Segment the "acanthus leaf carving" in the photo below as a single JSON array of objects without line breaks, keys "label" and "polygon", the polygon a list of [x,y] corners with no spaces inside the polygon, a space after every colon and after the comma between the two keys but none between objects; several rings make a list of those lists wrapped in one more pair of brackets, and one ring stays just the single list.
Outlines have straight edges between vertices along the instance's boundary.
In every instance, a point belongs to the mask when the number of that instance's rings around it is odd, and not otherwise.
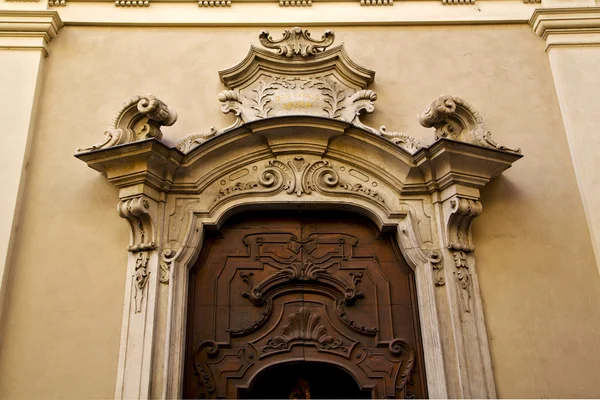
[{"label": "acanthus leaf carving", "polygon": [[405,357],[405,361],[401,363],[400,368],[402,368],[399,372],[396,381],[395,389],[402,394],[402,398],[406,398],[407,385],[409,381],[414,366],[415,358],[415,352],[408,343],[401,339],[393,339],[388,346],[389,350],[393,355]]},{"label": "acanthus leaf carving", "polygon": [[259,41],[264,47],[277,50],[277,54],[290,58],[299,55],[302,57],[307,57],[322,52],[334,42],[335,34],[330,31],[326,31],[320,40],[316,40],[311,37],[308,30],[297,27],[284,30],[282,38],[275,40],[270,36],[268,31],[262,31],[259,36]]},{"label": "acanthus leaf carving", "polygon": [[207,140],[218,134],[217,130],[212,126],[208,132],[194,133],[187,135],[183,138],[178,141],[175,147],[179,150],[184,153],[189,153],[189,152],[203,143]]},{"label": "acanthus leaf carving", "polygon": [[134,294],[135,308],[135,314],[142,312],[142,306],[143,300],[145,296],[145,291],[149,278],[150,273],[147,268],[149,260],[149,255],[148,251],[139,251],[135,253],[135,264],[134,275],[133,279],[135,288]]},{"label": "acanthus leaf carving", "polygon": [[378,133],[389,140],[393,143],[403,148],[412,154],[419,150],[423,147],[420,142],[416,139],[406,134],[399,132],[388,132],[386,126],[381,126]]},{"label": "acanthus leaf carving", "polygon": [[289,349],[295,341],[311,342],[319,349],[339,349],[345,352],[348,350],[343,345],[343,340],[339,337],[328,335],[326,327],[320,323],[320,316],[313,314],[308,308],[302,308],[295,313],[288,316],[288,324],[284,326],[281,334],[268,339],[265,346],[264,345],[261,351]]},{"label": "acanthus leaf carving", "polygon": [[211,394],[215,392],[216,388],[216,384],[211,371],[205,359],[208,358],[215,358],[219,352],[219,345],[213,341],[206,341],[201,344],[196,352],[194,367],[194,375],[196,375],[198,387],[202,390],[203,394],[202,398],[209,398]]},{"label": "acanthus leaf carving", "polygon": [[123,103],[118,111],[115,115],[111,124],[107,131],[105,131],[105,141],[90,147],[77,149],[77,152],[82,152],[96,150],[151,138],[162,139],[161,126],[171,126],[177,121],[177,113],[163,102],[150,93],[144,96],[136,96]]},{"label": "acanthus leaf carving", "polygon": [[497,143],[492,139],[491,134],[481,116],[469,103],[458,97],[447,95],[442,95],[435,100],[419,113],[418,120],[425,127],[433,127],[436,129],[435,134],[436,139],[444,137],[485,147],[517,153],[521,153],[520,149],[512,149]]},{"label": "acanthus leaf carving", "polygon": [[456,269],[456,279],[459,291],[460,302],[465,312],[470,314],[471,310],[471,290],[472,280],[467,261],[465,252],[461,251],[454,251],[453,253]]}]

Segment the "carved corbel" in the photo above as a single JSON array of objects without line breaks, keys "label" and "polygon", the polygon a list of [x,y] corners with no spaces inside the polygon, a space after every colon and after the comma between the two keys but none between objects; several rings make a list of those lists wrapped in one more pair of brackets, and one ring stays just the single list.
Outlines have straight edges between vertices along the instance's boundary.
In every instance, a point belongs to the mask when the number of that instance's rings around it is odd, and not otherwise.
[{"label": "carved corbel", "polygon": [[470,252],[475,250],[471,235],[471,223],[473,219],[481,214],[482,210],[482,206],[480,202],[475,200],[459,197],[455,197],[449,201],[450,207],[450,214],[447,225],[448,248],[452,250],[465,251]]},{"label": "carved corbel", "polygon": [[138,196],[123,200],[119,203],[118,208],[119,215],[124,218],[129,222],[131,229],[131,243],[127,251],[134,252],[154,250],[156,245],[152,214],[155,206],[152,201],[144,196]]},{"label": "carved corbel", "polygon": [[335,36],[333,32],[329,31],[325,31],[320,41],[316,40],[311,37],[308,30],[297,27],[284,30],[282,38],[277,40],[273,40],[268,31],[262,31],[259,37],[259,41],[264,47],[277,50],[278,54],[288,57],[292,57],[295,55],[299,55],[303,57],[307,57],[322,52],[334,42]]},{"label": "carved corbel", "polygon": [[95,150],[138,141],[150,138],[162,139],[161,126],[172,126],[177,119],[177,113],[160,100],[153,95],[149,94],[144,96],[136,96],[124,103],[116,114],[109,128],[105,133],[106,139],[100,143],[87,148],[76,149],[80,152]]},{"label": "carved corbel", "polygon": [[442,95],[419,113],[418,117],[419,123],[425,127],[434,127],[436,140],[442,137],[486,147],[517,153],[521,153],[521,149],[513,149],[500,145],[493,140],[482,117],[470,104],[458,97],[447,95]]}]

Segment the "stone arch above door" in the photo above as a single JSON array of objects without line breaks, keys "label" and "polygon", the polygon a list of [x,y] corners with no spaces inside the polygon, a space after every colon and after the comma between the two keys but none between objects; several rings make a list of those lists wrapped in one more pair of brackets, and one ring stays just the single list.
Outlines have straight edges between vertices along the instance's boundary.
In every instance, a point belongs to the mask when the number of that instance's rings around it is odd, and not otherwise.
[{"label": "stone arch above door", "polygon": [[[367,88],[374,73],[353,63],[341,46],[327,50],[333,39],[331,32],[314,41],[306,31],[293,28],[277,41],[262,33],[259,40],[269,48],[281,49],[277,54],[252,47],[248,56],[237,66],[219,73],[228,90],[219,95],[223,112],[232,112],[237,120],[229,127],[187,137],[172,149],[161,142],[161,126],[174,124],[178,115],[163,102],[152,95],[133,97],[118,110],[102,143],[80,151],[76,156],[106,176],[119,190],[118,213],[130,223],[131,233],[119,366],[116,389],[116,398],[180,398],[188,272],[200,253],[207,230],[218,229],[230,215],[246,210],[299,209],[351,210],[368,216],[381,229],[394,231],[399,248],[415,274],[428,390],[430,397],[495,397],[495,390],[470,232],[470,222],[482,212],[478,190],[522,156],[518,153],[494,142],[480,114],[462,98],[441,95],[418,116],[423,126],[435,128],[435,142],[423,147],[406,135],[368,127],[360,121],[359,114],[373,112],[376,94]],[[318,100],[343,111],[330,113],[322,103],[293,110],[299,96],[317,96],[312,92],[303,92],[297,85],[333,92]],[[276,95],[291,96],[292,106],[267,109]],[[272,88],[267,88],[275,74],[283,78]],[[271,93],[261,106],[260,94]]]}]

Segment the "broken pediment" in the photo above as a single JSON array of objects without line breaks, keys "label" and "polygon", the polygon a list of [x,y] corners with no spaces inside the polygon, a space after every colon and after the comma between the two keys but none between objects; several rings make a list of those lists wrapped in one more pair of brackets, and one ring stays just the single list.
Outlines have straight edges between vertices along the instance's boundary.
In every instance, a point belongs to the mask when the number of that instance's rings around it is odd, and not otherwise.
[{"label": "broken pediment", "polygon": [[[313,39],[308,30],[295,27],[284,31],[280,38],[274,40],[266,30],[259,35],[259,41],[266,49],[251,46],[248,54],[239,64],[219,72],[220,79],[227,89],[217,95],[223,113],[232,113],[236,118],[234,123],[222,129],[211,128],[205,132],[188,134],[175,145],[179,151],[188,154],[207,140],[240,127],[265,123],[272,118],[290,118],[315,117],[348,124],[386,139],[410,155],[414,155],[425,147],[418,140],[404,133],[389,130],[384,126],[376,128],[363,124],[360,119],[361,115],[374,112],[377,94],[367,86],[374,81],[375,72],[359,65],[350,59],[343,45],[330,48],[336,38],[333,32],[326,30],[320,39]],[[435,128],[435,140],[443,138],[520,154],[520,149],[512,149],[497,143],[492,138],[481,115],[470,105],[459,97],[442,95],[423,110],[419,115],[419,121],[423,126]],[[150,138],[162,139],[161,125],[173,125],[177,117],[175,111],[153,95],[135,97],[123,104],[106,133],[105,139],[102,143],[77,151],[82,152],[105,148]],[[311,146],[310,132],[304,130],[302,140]],[[327,146],[327,138],[320,138],[326,141],[319,146]]]}]

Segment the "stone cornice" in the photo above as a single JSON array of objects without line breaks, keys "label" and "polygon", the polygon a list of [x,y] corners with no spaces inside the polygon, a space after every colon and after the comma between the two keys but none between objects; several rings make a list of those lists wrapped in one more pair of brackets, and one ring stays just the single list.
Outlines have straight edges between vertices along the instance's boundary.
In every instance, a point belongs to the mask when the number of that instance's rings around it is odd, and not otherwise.
[{"label": "stone cornice", "polygon": [[535,10],[529,22],[536,34],[546,40],[546,51],[555,46],[595,46],[600,45],[600,7],[575,7],[573,8],[541,8]]},{"label": "stone cornice", "polygon": [[44,11],[0,10],[0,49],[29,50],[39,50],[48,55],[46,47],[57,35],[59,30],[64,26],[59,14],[55,11]]}]

